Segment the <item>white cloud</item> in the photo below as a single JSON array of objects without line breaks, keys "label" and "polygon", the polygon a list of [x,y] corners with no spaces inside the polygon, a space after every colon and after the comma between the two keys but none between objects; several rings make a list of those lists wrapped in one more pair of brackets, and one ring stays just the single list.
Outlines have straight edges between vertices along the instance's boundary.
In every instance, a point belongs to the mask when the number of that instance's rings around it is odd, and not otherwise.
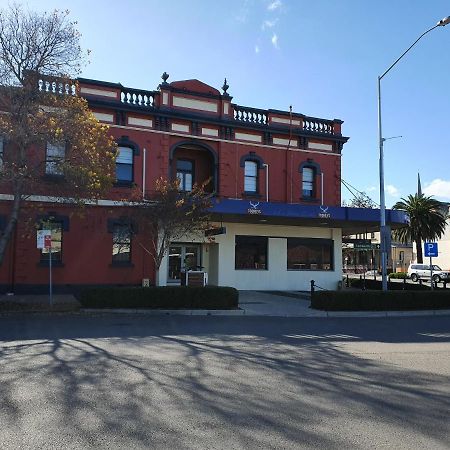
[{"label": "white cloud", "polygon": [[395,186],[391,185],[387,185],[386,188],[387,193],[391,196],[394,197],[398,197],[399,195],[399,191]]},{"label": "white cloud", "polygon": [[277,34],[274,33],[271,39],[271,41],[274,47],[277,48],[278,48],[278,38]]},{"label": "white cloud", "polygon": [[269,4],[267,8],[269,11],[273,11],[281,7],[282,5],[282,4],[281,0],[274,0]]},{"label": "white cloud", "polygon": [[426,187],[423,189],[423,193],[428,196],[434,196],[447,199],[450,199],[450,181],[446,181],[438,178],[430,182],[432,183],[427,183]]},{"label": "white cloud", "polygon": [[378,188],[375,186],[370,186],[366,188],[366,192],[373,192],[377,191]]},{"label": "white cloud", "polygon": [[265,20],[262,25],[262,30],[263,30],[267,29],[272,28],[277,24],[278,20],[279,19],[274,19],[276,20]]},{"label": "white cloud", "polygon": [[260,51],[260,49],[258,45],[255,45],[255,52],[257,55]]}]

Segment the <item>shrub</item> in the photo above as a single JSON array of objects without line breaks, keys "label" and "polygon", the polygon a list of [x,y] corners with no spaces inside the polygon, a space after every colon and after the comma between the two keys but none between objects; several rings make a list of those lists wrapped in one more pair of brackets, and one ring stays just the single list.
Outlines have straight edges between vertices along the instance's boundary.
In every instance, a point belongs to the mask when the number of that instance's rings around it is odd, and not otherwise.
[{"label": "shrub", "polygon": [[176,287],[167,286],[163,287],[151,287],[147,288],[133,287],[111,287],[87,289],[81,292],[79,299],[82,306],[86,308],[133,308],[168,309],[229,309],[238,307],[238,291],[230,287],[217,287],[213,286],[203,287]]},{"label": "shrub", "polygon": [[398,273],[393,273],[389,274],[389,278],[392,279],[404,279],[408,278],[407,273],[405,272],[396,272]]},{"label": "shrub", "polygon": [[[382,290],[382,282],[378,280],[374,280],[369,278],[364,279],[366,280],[354,279],[349,279],[350,287],[355,288],[361,289],[365,286],[365,289],[374,290]],[[419,291],[423,290],[430,291],[429,285],[423,285],[419,283],[411,284],[413,283],[389,282],[388,285],[389,290],[393,290],[397,291],[402,290],[415,291]]]},{"label": "shrub", "polygon": [[443,309],[450,308],[450,290],[430,291],[428,288],[427,292],[421,291],[385,291],[318,291],[313,294],[311,301],[312,308],[330,311],[361,311],[400,310]]}]

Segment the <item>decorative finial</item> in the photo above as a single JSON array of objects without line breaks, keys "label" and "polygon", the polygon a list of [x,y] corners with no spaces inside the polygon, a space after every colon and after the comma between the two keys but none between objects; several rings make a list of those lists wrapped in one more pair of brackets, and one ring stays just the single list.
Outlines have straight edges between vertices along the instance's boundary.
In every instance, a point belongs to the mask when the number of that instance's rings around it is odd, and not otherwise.
[{"label": "decorative finial", "polygon": [[169,74],[168,73],[164,71],[164,72],[161,77],[163,81],[163,84],[167,84],[167,79],[169,78]]},{"label": "decorative finial", "polygon": [[225,77],[224,82],[224,83],[222,87],[222,88],[224,92],[224,95],[228,95],[227,91],[229,87],[228,83],[227,85],[227,80]]}]

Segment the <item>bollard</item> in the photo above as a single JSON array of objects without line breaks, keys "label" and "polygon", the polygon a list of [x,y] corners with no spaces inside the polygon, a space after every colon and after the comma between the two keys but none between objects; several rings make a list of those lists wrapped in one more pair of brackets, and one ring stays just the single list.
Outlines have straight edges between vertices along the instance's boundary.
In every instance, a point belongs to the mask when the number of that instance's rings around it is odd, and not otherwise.
[{"label": "bollard", "polygon": [[419,285],[422,285],[422,279],[419,278],[418,282],[419,280]]},{"label": "bollard", "polygon": [[446,289],[447,281],[448,280],[444,280],[443,283],[443,288]]},{"label": "bollard", "polygon": [[311,297],[313,296],[315,289],[315,281],[313,280],[310,281],[311,287]]},{"label": "bollard", "polygon": [[438,282],[435,280],[431,282],[435,283],[434,284],[434,288],[437,289],[438,287]]},{"label": "bollard", "polygon": [[346,287],[348,288],[350,284],[349,283],[349,276],[347,272],[346,277]]},{"label": "bollard", "polygon": [[402,290],[406,290],[407,289],[406,286],[406,278],[407,277],[403,278],[403,283]]}]

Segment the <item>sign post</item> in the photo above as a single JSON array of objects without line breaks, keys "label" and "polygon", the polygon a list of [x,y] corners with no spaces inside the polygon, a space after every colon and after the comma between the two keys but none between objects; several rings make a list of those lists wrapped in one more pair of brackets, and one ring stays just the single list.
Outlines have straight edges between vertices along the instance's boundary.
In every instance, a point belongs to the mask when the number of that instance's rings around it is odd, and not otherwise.
[{"label": "sign post", "polygon": [[52,279],[52,247],[51,230],[37,230],[37,248],[42,249],[48,249],[49,253],[49,301],[51,308],[53,305]]},{"label": "sign post", "polygon": [[433,283],[433,272],[432,257],[437,257],[438,255],[438,244],[434,242],[425,242],[424,245],[424,250],[425,256],[430,258],[430,278],[431,290],[435,289],[434,288]]}]

